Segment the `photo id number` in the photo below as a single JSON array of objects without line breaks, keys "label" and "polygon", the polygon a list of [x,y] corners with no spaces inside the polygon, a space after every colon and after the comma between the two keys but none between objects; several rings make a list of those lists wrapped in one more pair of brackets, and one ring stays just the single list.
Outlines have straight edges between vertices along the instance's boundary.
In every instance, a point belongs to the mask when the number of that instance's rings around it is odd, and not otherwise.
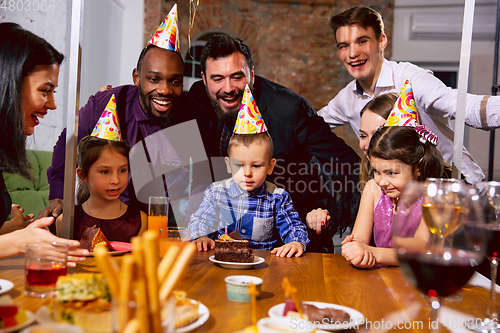
[{"label": "photo id number", "polygon": [[55,11],[56,7],[55,0],[1,0],[0,5],[0,10],[13,12],[16,11],[20,12],[21,11],[39,11],[43,12],[50,11]]}]

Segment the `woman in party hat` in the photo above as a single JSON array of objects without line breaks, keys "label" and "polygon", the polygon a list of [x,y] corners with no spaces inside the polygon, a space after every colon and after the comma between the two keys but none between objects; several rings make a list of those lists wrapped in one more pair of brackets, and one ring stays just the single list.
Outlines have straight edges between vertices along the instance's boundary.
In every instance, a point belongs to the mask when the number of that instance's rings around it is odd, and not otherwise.
[{"label": "woman in party hat", "polygon": [[[77,206],[75,206],[73,239],[80,239],[86,227],[98,226],[109,241],[115,241],[130,242],[131,237],[138,235],[147,229],[147,215],[136,208],[127,205],[121,201],[119,197],[127,187],[129,179],[129,155],[130,147],[126,142],[122,141],[120,128],[116,110],[115,96],[113,94],[91,134],[85,137],[79,142],[77,152],[77,173],[79,181],[77,195]],[[62,214],[56,221],[56,226],[60,228],[62,221]]]},{"label": "woman in party hat", "polygon": [[[376,264],[385,265],[397,265],[396,250],[391,248],[391,227],[393,216],[398,210],[398,200],[406,184],[413,180],[422,181],[430,177],[441,177],[444,169],[444,162],[440,152],[436,147],[438,138],[423,125],[418,125],[418,116],[410,83],[408,79],[384,126],[378,129],[371,139],[368,150],[368,157],[374,172],[374,179],[368,181],[362,195],[359,212],[352,233],[342,243],[342,256],[356,267],[365,268],[372,267]],[[411,213],[412,217],[408,225],[408,241],[418,244],[426,244],[430,235],[427,227],[422,218],[421,209],[416,208]],[[374,246],[370,245],[372,237],[374,241]]]},{"label": "woman in party hat", "polygon": [[[273,157],[273,146],[271,138],[253,97],[247,84],[245,90],[233,133],[229,141],[226,159],[227,171],[232,174],[232,178],[214,183],[205,190],[203,201],[199,208],[192,216],[189,224],[190,234],[190,239],[196,241],[199,251],[206,251],[215,247],[215,241],[206,236],[217,231],[213,229],[213,225],[218,225],[218,234],[238,231],[242,238],[248,240],[251,247],[256,249],[271,250],[273,254],[283,257],[301,256],[309,242],[306,229],[294,207],[288,192],[272,183],[266,181],[266,176],[272,174],[276,161]],[[284,243],[284,245],[277,247],[275,246]]]}]

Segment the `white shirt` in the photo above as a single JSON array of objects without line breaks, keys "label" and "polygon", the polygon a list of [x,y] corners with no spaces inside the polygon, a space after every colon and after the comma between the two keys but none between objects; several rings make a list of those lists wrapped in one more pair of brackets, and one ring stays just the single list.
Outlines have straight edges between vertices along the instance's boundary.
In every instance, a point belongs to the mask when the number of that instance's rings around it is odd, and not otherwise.
[{"label": "white shirt", "polygon": [[[360,117],[360,112],[367,102],[379,95],[391,92],[400,92],[406,79],[410,76],[415,102],[420,115],[420,121],[439,137],[438,147],[442,154],[445,161],[452,164],[454,134],[448,119],[454,119],[456,111],[457,90],[447,87],[429,71],[407,62],[398,63],[384,59],[383,65],[372,96],[366,94],[354,79],[332,99],[327,106],[323,107],[318,113],[332,129],[349,123],[359,139]],[[483,96],[468,94],[465,121],[467,125],[477,128],[488,130],[500,126],[500,96]],[[484,173],[464,147],[463,154],[462,173],[466,176],[467,182],[474,183],[484,178]]]}]

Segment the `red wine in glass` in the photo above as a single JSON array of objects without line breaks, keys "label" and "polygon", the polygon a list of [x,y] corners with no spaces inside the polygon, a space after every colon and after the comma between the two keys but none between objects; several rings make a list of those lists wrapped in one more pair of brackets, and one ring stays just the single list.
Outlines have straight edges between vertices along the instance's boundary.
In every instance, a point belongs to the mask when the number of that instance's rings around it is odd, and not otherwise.
[{"label": "red wine in glass", "polygon": [[33,286],[54,286],[56,283],[59,276],[63,276],[67,274],[67,267],[58,264],[54,264],[50,266],[44,265],[46,266],[30,265],[26,270],[26,281],[28,285]]},{"label": "red wine in glass", "polygon": [[432,294],[431,290],[435,291],[438,297],[445,297],[453,294],[462,288],[468,281],[474,273],[477,265],[482,261],[482,256],[478,253],[460,250],[446,251],[440,250],[432,251],[417,252],[399,253],[398,257],[401,269],[411,283],[422,292],[428,295]]}]

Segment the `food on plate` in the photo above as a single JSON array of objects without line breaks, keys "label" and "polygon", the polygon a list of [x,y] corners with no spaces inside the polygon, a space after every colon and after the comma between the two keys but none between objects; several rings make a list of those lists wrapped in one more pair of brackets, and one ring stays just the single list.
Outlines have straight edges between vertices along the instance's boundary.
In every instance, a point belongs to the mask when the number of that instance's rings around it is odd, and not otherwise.
[{"label": "food on plate", "polygon": [[198,320],[199,316],[199,302],[186,297],[186,293],[183,291],[173,291],[172,293],[175,297],[176,301],[175,318],[175,328],[177,329],[188,325]]},{"label": "food on plate", "polygon": [[112,332],[111,305],[110,296],[106,282],[103,275],[99,273],[78,273],[59,277],[56,286],[58,293],[55,299],[53,299],[49,306],[51,317],[58,322],[64,322],[77,325],[87,332]]},{"label": "food on plate", "polygon": [[94,252],[95,247],[105,247],[112,251],[115,250],[109,242],[103,232],[95,225],[91,227],[86,227],[84,231],[80,240],[80,244],[79,248],[87,249],[90,252]]},{"label": "food on plate", "polygon": [[254,263],[254,258],[253,249],[250,248],[248,240],[238,239],[234,238],[241,238],[238,231],[236,229],[236,233],[232,232],[229,236],[227,235],[221,235],[220,239],[215,240],[215,260],[227,262],[248,263]]},{"label": "food on plate", "polygon": [[[306,317],[305,319],[314,322],[318,322],[322,324],[339,323],[350,322],[350,315],[346,312],[342,310],[327,307],[325,308],[319,308],[315,305],[304,302],[300,302],[300,306],[303,312]],[[295,303],[291,300],[287,300],[285,303],[285,307],[284,311],[283,316],[287,316],[300,318],[299,314],[296,312]]]},{"label": "food on plate", "polygon": [[27,316],[26,311],[13,304],[12,298],[8,294],[0,298],[0,329],[4,329],[15,326],[23,324],[27,321]]}]

